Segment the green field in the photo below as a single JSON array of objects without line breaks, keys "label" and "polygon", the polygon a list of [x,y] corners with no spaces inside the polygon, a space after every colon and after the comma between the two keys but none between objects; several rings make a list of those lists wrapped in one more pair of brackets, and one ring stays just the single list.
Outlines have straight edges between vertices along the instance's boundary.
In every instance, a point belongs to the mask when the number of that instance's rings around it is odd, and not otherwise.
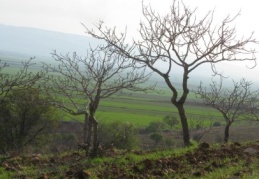
[{"label": "green field", "polygon": [[[96,119],[100,122],[125,121],[131,122],[140,127],[148,125],[151,121],[155,121],[162,120],[166,115],[173,116],[178,116],[177,110],[170,101],[171,91],[165,86],[160,84],[158,89],[159,93],[153,91],[147,94],[145,93],[137,93],[131,94],[127,92],[119,95],[115,95],[109,98],[102,99],[100,103],[99,108],[96,114]],[[222,119],[221,114],[211,108],[208,108],[202,105],[192,92],[191,94],[190,92],[188,100],[186,104],[186,113],[189,120],[195,120],[200,119],[205,120],[209,119],[212,121],[221,121]],[[18,69],[21,64],[21,59],[17,58],[16,61],[13,56],[8,58],[6,57],[0,57],[3,61],[10,62],[10,67],[6,68],[9,73],[13,73]],[[63,120],[69,120],[73,119],[83,121],[84,116],[73,116],[64,113]],[[39,66],[37,65],[34,70],[39,69]],[[180,88],[179,84],[177,87]],[[181,93],[181,90],[178,91]]]},{"label": "green field", "polygon": [[[114,96],[101,101],[99,108],[96,114],[96,117],[99,122],[125,121],[133,123],[137,126],[142,127],[148,125],[152,121],[158,121],[163,119],[166,115],[173,116],[178,116],[177,110],[170,101],[170,96],[158,94],[145,94],[137,93],[130,96],[126,95]],[[211,119],[207,122],[214,121],[221,121],[222,119],[221,114],[211,108],[204,107],[194,99],[190,98],[191,103],[186,102],[186,113],[189,120],[204,120]],[[83,121],[83,116],[67,116],[66,119],[74,119]]]}]

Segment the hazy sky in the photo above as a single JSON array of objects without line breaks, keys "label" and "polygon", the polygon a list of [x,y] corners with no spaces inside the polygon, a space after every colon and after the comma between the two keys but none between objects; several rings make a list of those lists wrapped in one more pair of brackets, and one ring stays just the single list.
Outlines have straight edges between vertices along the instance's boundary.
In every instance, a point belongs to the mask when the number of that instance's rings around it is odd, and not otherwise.
[{"label": "hazy sky", "polygon": [[[141,8],[142,0],[0,0],[0,23],[2,24],[19,26],[32,27],[69,33],[78,34],[84,34],[84,29],[80,22],[84,23],[89,28],[93,27],[93,24],[97,24],[100,20],[104,21],[107,26],[112,27],[117,26],[118,30],[121,31],[127,26],[128,32],[134,37],[141,18]],[[182,0],[186,5],[194,8],[197,7],[197,16],[203,16],[210,10],[215,10],[214,20],[218,22],[228,15],[234,15],[241,11],[241,14],[235,22],[235,24],[237,31],[240,35],[249,35],[253,30],[255,33],[255,37],[259,40],[259,23],[257,19],[259,16],[258,4],[256,0]],[[162,14],[169,11],[169,8],[172,3],[172,0],[143,0],[145,4],[149,4],[156,10]],[[257,70],[249,71],[254,77],[259,75],[258,67]],[[235,72],[240,74],[240,71]]]},{"label": "hazy sky", "polygon": [[[134,31],[138,26],[141,16],[141,4],[142,0],[0,0],[0,23],[10,25],[33,27],[64,32],[78,34],[83,34],[84,30],[80,22],[85,24],[90,27],[94,24],[97,24],[100,19],[111,27],[116,26],[121,29],[126,26],[130,31]],[[215,18],[216,20],[224,17],[229,14],[236,14],[240,9],[242,15],[237,19],[236,23],[241,32],[245,32],[258,31],[258,38],[259,36],[259,23],[256,22],[256,18],[259,17],[259,13],[257,4],[255,0],[183,0],[184,3],[192,7],[198,7],[197,15],[203,15],[210,10],[215,9]],[[152,7],[161,13],[169,11],[169,8],[172,3],[172,0],[144,0],[144,4],[151,4]]]}]

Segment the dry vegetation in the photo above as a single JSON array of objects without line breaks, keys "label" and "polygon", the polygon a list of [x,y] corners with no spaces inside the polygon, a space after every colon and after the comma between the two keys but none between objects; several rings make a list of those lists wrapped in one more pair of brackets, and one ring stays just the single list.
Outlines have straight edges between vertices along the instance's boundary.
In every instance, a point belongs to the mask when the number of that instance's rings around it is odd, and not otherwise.
[{"label": "dry vegetation", "polygon": [[[199,144],[194,143],[193,147],[185,148],[174,147],[174,149],[166,150],[158,150],[158,148],[164,148],[163,143],[157,146],[157,149],[147,150],[121,150],[111,147],[100,152],[98,158],[92,159],[86,158],[83,151],[72,150],[69,152],[60,152],[51,155],[33,154],[27,154],[19,155],[15,153],[11,154],[8,158],[2,156],[1,161],[0,174],[1,178],[162,178],[239,178],[243,177],[248,178],[254,178],[259,172],[256,168],[259,166],[259,140],[258,131],[259,125],[256,121],[235,125],[231,130],[231,140],[230,144],[218,143],[215,142],[223,142],[223,138],[224,126],[214,127],[202,138]],[[170,137],[175,139],[175,144],[182,142],[178,132],[163,132]],[[141,134],[143,145],[153,146],[153,141],[149,140],[148,135]],[[67,124],[63,126],[63,132],[66,131]],[[198,130],[193,130],[192,134],[199,132]],[[73,130],[80,125],[73,125]]]}]

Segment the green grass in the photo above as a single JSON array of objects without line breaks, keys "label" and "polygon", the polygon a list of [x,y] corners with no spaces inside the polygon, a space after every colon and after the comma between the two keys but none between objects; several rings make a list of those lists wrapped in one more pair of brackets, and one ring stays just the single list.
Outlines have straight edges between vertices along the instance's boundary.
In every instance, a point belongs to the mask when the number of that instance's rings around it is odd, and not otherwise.
[{"label": "green grass", "polygon": [[[234,165],[226,167],[220,168],[213,172],[211,172],[203,177],[200,178],[207,179],[213,179],[226,178],[230,178],[234,176],[239,176],[239,175],[243,174],[243,168],[247,167],[244,161],[240,161],[240,162],[234,164]],[[254,177],[256,170],[259,170],[255,167],[258,167],[258,165],[255,166],[253,170],[254,174],[253,173],[249,174],[251,173],[244,174],[246,175],[241,177],[243,178],[254,178]],[[220,161],[223,163],[227,163],[229,161]],[[236,177],[238,178],[240,177]]]},{"label": "green grass", "polygon": [[[132,96],[114,96],[110,98],[104,99],[101,101],[98,109],[96,113],[96,118],[99,122],[106,121],[104,122],[123,121],[127,121],[141,127],[146,126],[151,122],[161,120],[166,116],[178,116],[178,112],[177,110],[170,101],[170,97],[162,96],[161,98],[158,93],[157,95],[143,94],[140,96],[138,93],[137,95],[133,94]],[[189,120],[189,121],[202,120],[207,121],[208,125],[213,121],[222,121],[222,117],[221,114],[211,108],[190,105],[186,105],[186,114]],[[65,120],[75,119],[76,120],[83,121],[85,116],[73,116],[66,114]]]},{"label": "green grass", "polygon": [[[160,158],[167,157],[176,157],[182,155],[183,155],[186,153],[191,152],[197,148],[198,146],[195,142],[192,146],[184,148],[177,148],[169,150],[159,150],[151,152],[144,153],[140,155],[135,154],[131,152],[128,152],[123,155],[123,157],[119,157],[117,158],[113,156],[114,157],[110,157],[98,158],[92,159],[88,161],[89,163],[98,165],[99,164],[103,163],[112,162],[116,161],[116,164],[120,165],[121,163],[126,164],[134,162],[137,163],[145,159],[156,160]],[[126,162],[125,160],[126,158]]]},{"label": "green grass", "polygon": [[[18,171],[13,172],[0,166],[0,178],[41,178],[45,176],[48,178],[77,178],[78,171],[84,171],[90,174],[90,178],[160,178],[198,178],[211,179],[234,178],[246,178],[250,179],[254,178],[258,178],[259,170],[259,161],[258,157],[244,154],[243,150],[248,147],[259,147],[259,143],[245,143],[240,146],[235,147],[231,144],[226,145],[223,147],[210,145],[210,148],[202,148],[196,143],[187,148],[180,148],[171,150],[143,151],[128,151],[115,149],[113,154],[92,159],[84,157],[83,154],[67,152],[55,155],[44,156],[40,156],[38,162],[34,163],[32,156],[23,156],[12,159],[7,159],[6,162],[8,166],[12,166],[18,169]],[[231,152],[224,152],[227,147]],[[250,157],[250,162],[246,161]]]},{"label": "green grass", "polygon": [[0,167],[0,178],[2,179],[6,179],[13,178],[11,177],[15,174],[13,172],[7,171]]},{"label": "green grass", "polygon": [[[104,121],[127,121],[133,123],[137,126],[141,127],[146,126],[153,121],[162,120],[166,116],[178,116],[177,110],[170,101],[172,93],[167,86],[160,86],[159,90],[158,88],[159,93],[152,91],[146,94],[145,93],[137,92],[132,94],[128,91],[125,92],[119,95],[113,95],[112,97],[101,100],[98,110],[96,114],[96,119],[101,122]],[[210,122],[208,119],[215,121],[215,120],[220,121],[222,120],[221,114],[211,108],[198,106],[192,101],[199,101],[196,97],[194,93],[190,92],[185,108],[187,116],[189,121],[194,121],[198,119],[203,119],[207,121],[208,126]],[[12,56],[10,57],[4,57],[3,60],[9,62],[15,66],[7,67],[4,71],[12,74],[16,72],[21,64],[23,57],[16,59]],[[84,121],[84,116],[73,116],[64,113],[63,116],[64,116],[63,120],[69,120],[73,119],[81,121]],[[79,99],[78,102],[83,104],[85,102],[84,99]],[[66,99],[64,97],[60,97],[65,101]],[[188,105],[188,101],[193,102]],[[178,90],[180,94],[181,94],[181,90]],[[178,83],[178,88],[180,87]]]}]

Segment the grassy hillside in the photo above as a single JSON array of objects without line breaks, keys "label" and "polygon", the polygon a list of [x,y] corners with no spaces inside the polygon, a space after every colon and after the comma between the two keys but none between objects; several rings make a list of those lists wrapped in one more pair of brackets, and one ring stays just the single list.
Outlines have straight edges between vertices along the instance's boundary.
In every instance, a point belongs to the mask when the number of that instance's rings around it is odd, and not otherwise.
[{"label": "grassy hillside", "polygon": [[190,148],[180,149],[176,149],[172,151],[155,151],[151,152],[135,151],[121,151],[111,148],[104,151],[99,158],[92,159],[88,159],[81,153],[76,152],[72,153],[64,153],[59,155],[51,156],[34,155],[28,156],[13,156],[8,159],[1,158],[0,173],[0,177],[3,178],[84,178],[168,178],[209,178],[213,179],[222,178],[254,178],[258,177],[259,171],[259,142],[251,142],[249,143],[233,143],[226,145],[217,145],[211,146],[207,143],[196,144]]}]

